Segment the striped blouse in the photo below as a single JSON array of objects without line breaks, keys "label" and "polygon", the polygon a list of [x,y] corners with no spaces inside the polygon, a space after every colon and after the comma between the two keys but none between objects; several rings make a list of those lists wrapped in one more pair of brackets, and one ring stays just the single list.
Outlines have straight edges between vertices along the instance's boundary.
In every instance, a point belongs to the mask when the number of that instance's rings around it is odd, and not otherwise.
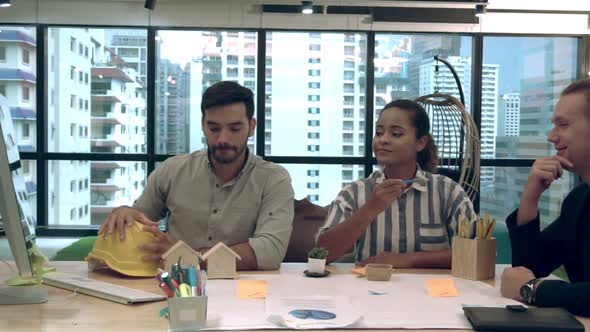
[{"label": "striped blouse", "polygon": [[[450,248],[450,240],[456,231],[458,223],[458,217],[463,213],[469,220],[476,219],[472,203],[462,188],[448,177],[423,171],[418,167],[414,182],[387,208],[377,216],[357,241],[355,247],[355,257],[357,262],[376,255],[384,251],[398,253],[444,250]],[[319,233],[320,234],[345,221],[364,204],[371,196],[375,184],[381,183],[385,178],[384,173],[380,171],[375,171],[367,178],[358,180],[344,187],[330,206],[326,220]]]}]

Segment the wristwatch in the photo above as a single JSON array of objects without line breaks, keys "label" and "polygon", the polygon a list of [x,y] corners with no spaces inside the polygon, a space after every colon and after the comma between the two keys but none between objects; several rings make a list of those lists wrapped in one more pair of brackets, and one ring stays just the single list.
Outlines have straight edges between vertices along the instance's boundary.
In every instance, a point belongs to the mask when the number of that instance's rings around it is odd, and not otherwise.
[{"label": "wristwatch", "polygon": [[538,279],[537,280],[536,278],[529,281],[522,285],[519,292],[522,299],[522,300],[528,304],[533,304],[534,302],[536,289],[535,288],[535,284],[537,283]]}]

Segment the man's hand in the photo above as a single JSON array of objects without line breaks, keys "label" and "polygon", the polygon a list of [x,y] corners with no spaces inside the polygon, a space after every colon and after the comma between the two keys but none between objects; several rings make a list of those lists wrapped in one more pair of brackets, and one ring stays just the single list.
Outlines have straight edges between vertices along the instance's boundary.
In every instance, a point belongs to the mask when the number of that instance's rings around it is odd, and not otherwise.
[{"label": "man's hand", "polygon": [[524,267],[521,266],[517,267],[509,267],[504,270],[501,277],[501,286],[500,290],[502,296],[516,300],[522,301],[520,294],[520,288],[527,282],[535,278],[534,274],[528,269]]},{"label": "man's hand", "polygon": [[145,261],[158,261],[158,262],[162,259],[161,256],[176,243],[176,239],[175,239],[169,234],[163,232],[159,230],[158,226],[144,226],[144,230],[151,233],[155,236],[154,240],[150,243],[142,245],[139,248],[142,250],[148,251],[151,253],[141,258]]},{"label": "man's hand", "polygon": [[536,196],[537,200],[541,195],[551,184],[555,180],[561,177],[564,169],[570,169],[574,166],[570,161],[565,158],[555,154],[554,156],[545,158],[540,158],[535,161],[532,167],[522,194],[532,198]]},{"label": "man's hand", "polygon": [[412,266],[408,255],[404,254],[398,254],[390,252],[384,252],[386,251],[380,253],[375,256],[370,257],[364,260],[357,263],[357,265],[366,266],[364,265],[374,263],[383,264],[391,264],[395,268],[408,268]]},{"label": "man's hand", "polygon": [[141,212],[137,210],[127,206],[120,206],[122,207],[115,208],[103,223],[100,228],[98,234],[100,235],[106,231],[109,236],[116,230],[120,235],[120,239],[123,240],[125,239],[125,228],[132,225],[134,221],[138,221],[145,225],[150,226],[157,226],[158,223],[151,221],[146,215]]},{"label": "man's hand", "polygon": [[537,216],[537,212],[538,202],[543,192],[550,186],[552,182],[559,178],[563,175],[563,170],[573,168],[573,164],[565,158],[555,154],[554,156],[545,158],[540,158],[535,161],[532,167],[528,178],[523,190],[520,201],[517,219],[519,225],[524,224],[533,219]]},{"label": "man's hand", "polygon": [[409,186],[404,183],[399,179],[385,179],[382,183],[376,184],[374,188],[370,199],[368,200],[367,204],[380,212],[384,210],[391,205],[392,202],[400,196],[404,189],[405,189]]}]

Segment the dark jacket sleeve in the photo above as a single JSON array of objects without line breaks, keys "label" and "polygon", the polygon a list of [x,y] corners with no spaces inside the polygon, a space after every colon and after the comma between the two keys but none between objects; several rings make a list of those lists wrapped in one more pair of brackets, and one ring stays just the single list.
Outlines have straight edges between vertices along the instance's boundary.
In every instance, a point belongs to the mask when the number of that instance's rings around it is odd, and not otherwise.
[{"label": "dark jacket sleeve", "polygon": [[573,284],[559,280],[545,280],[537,287],[535,298],[535,305],[542,307],[562,307],[576,315],[590,317],[590,282],[584,282]]},{"label": "dark jacket sleeve", "polygon": [[[509,231],[512,253],[512,266],[523,266],[531,270],[537,278],[546,277],[562,264],[565,256],[566,255],[563,242],[563,234],[565,230],[564,219],[558,218],[541,232],[539,216],[525,225],[517,226],[517,209],[512,214],[508,216],[506,223]],[[562,210],[565,206],[565,201],[562,207]]]}]

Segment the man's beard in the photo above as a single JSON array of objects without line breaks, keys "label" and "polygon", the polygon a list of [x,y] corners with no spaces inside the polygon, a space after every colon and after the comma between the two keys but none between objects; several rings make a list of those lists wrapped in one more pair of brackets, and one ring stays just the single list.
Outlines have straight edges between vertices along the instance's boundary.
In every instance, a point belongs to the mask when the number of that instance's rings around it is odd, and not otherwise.
[{"label": "man's beard", "polygon": [[[227,144],[221,144],[209,147],[209,153],[218,163],[223,164],[229,164],[233,162],[239,158],[247,147],[247,140],[242,146],[238,148],[238,147]],[[236,153],[232,156],[228,157],[224,157],[215,153],[218,151],[223,151],[226,150],[232,150]]]}]

